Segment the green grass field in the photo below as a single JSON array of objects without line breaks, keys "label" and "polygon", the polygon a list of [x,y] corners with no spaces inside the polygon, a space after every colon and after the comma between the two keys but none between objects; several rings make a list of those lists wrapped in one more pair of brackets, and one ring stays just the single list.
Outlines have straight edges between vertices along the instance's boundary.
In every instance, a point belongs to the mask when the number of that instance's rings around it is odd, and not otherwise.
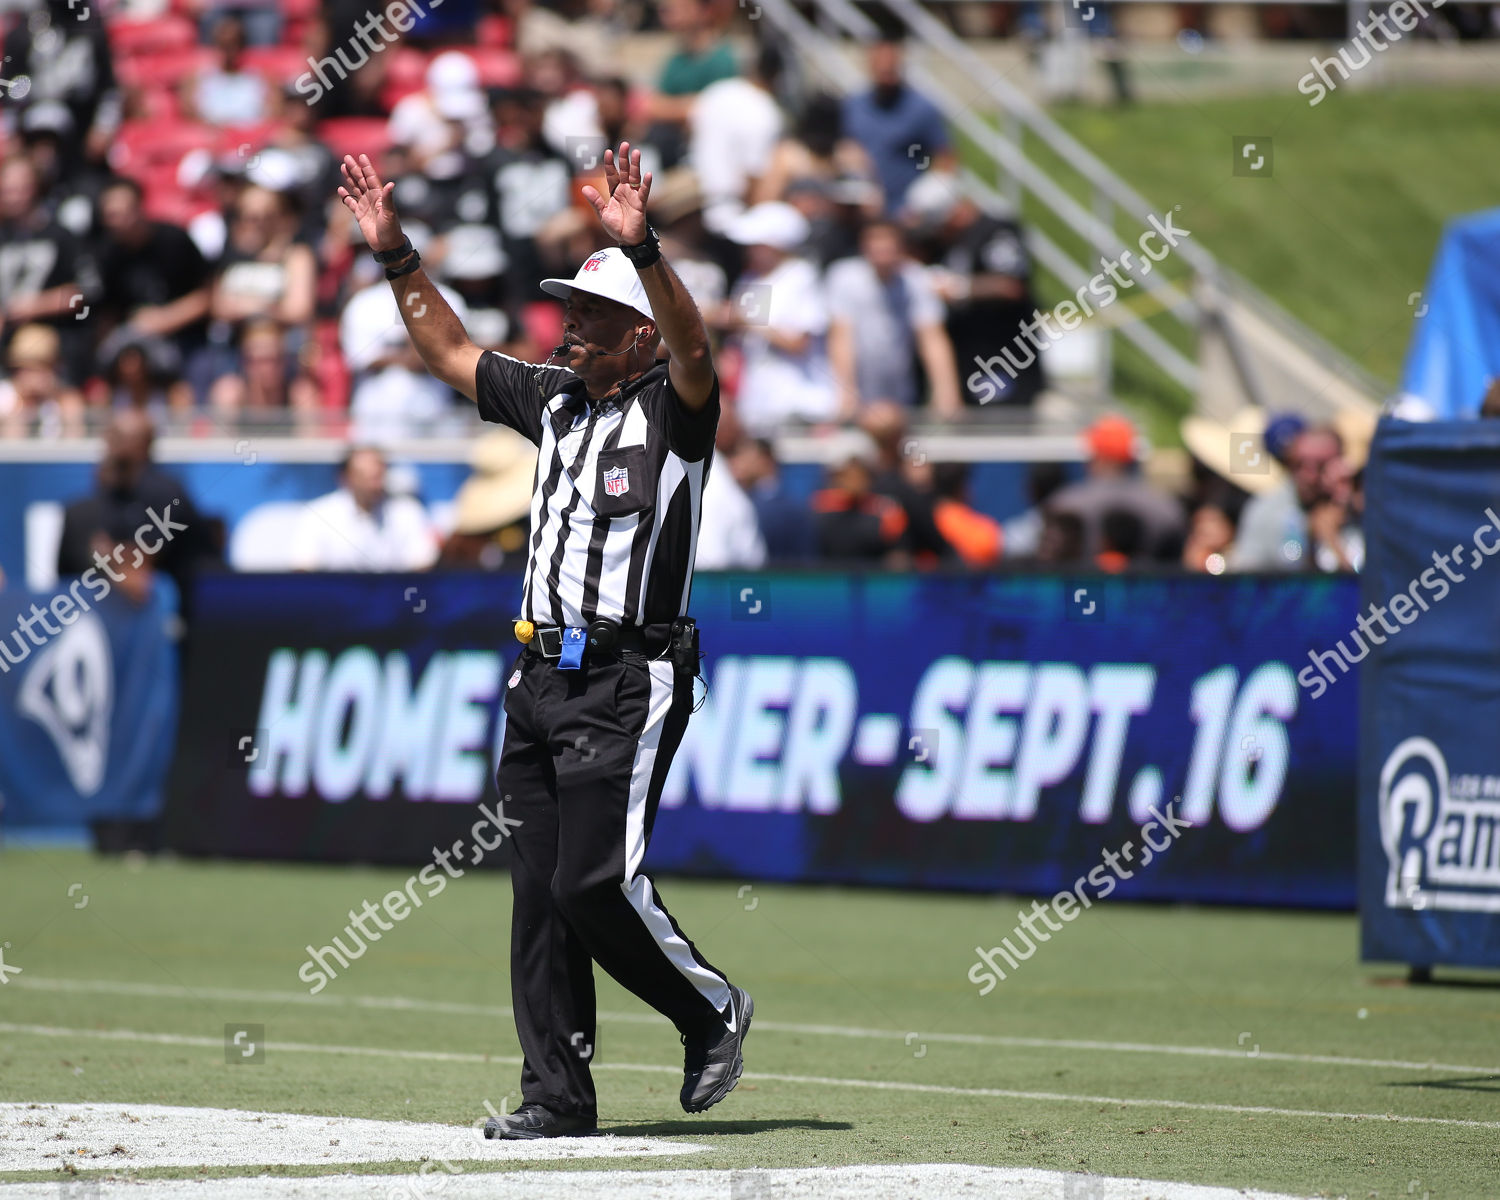
[{"label": "green grass field", "polygon": [[[1282,91],[1246,97],[1143,104],[1124,109],[1060,105],[1051,114],[1161,213],[1181,205],[1177,223],[1191,230],[1194,239],[1394,390],[1409,343],[1417,304],[1445,221],[1500,204],[1500,158],[1476,152],[1492,141],[1493,92],[1466,88],[1341,89],[1311,109],[1291,78]],[[1145,420],[1154,438],[1174,445],[1177,423],[1192,401],[1121,338],[1114,386],[1121,398]],[[1233,137],[1270,138],[1273,153],[1270,176],[1254,178],[1233,175]],[[1027,150],[1087,205],[1091,195],[1038,138],[1027,139]],[[1024,215],[1078,255],[1094,258],[1056,219],[1030,201]],[[1193,338],[1175,322],[1152,316],[1153,328],[1191,354]],[[1044,274],[1040,297],[1052,304],[1072,293]],[[1133,218],[1120,216],[1115,229],[1129,242],[1137,231]],[[1149,317],[1155,306],[1135,298],[1130,301]],[[1182,274],[1169,258],[1161,269],[1177,279]]]},{"label": "green grass field", "polygon": [[[1070,109],[1054,113],[1068,129],[1161,210],[1181,203],[1180,221],[1208,249],[1377,376],[1395,385],[1409,340],[1414,312],[1408,296],[1423,289],[1443,224],[1454,217],[1500,204],[1500,159],[1473,152],[1491,140],[1494,93],[1460,89],[1412,89],[1336,93],[1311,110],[1293,88],[1281,94],[1170,105],[1144,105],[1124,111]],[[1274,153],[1270,178],[1235,177],[1231,171],[1233,136],[1269,136]]]},{"label": "green grass field", "polygon": [[[688,1118],[676,1104],[682,1053],[671,1027],[604,979],[596,1067],[604,1130],[706,1144],[705,1153],[614,1166],[719,1169],[930,1163],[986,1164],[1250,1187],[1314,1196],[1472,1198],[1500,1196],[1500,1005],[1490,979],[1408,988],[1396,969],[1360,965],[1354,917],[1107,904],[1082,914],[986,997],[966,977],[976,946],[992,946],[1016,924],[1017,899],[767,886],[666,880],[662,889],[676,916],[712,959],[755,995],[757,1010],[741,1087],[711,1113]],[[23,969],[0,989],[0,1102],[113,1102],[199,1106],[461,1124],[518,1101],[518,1051],[508,1013],[508,879],[502,874],[468,875],[399,925],[314,999],[296,976],[307,944],[325,945],[356,907],[404,883],[407,871],[100,859],[79,852],[12,850],[0,855],[0,933],[6,965]],[[265,1025],[266,1062],[227,1066],[223,1027],[244,1022]],[[154,1169],[139,1178],[261,1174],[262,1168]],[[0,1181],[57,1179],[56,1171],[0,1174]],[[401,1172],[411,1166],[369,1164],[328,1170]],[[266,1163],[271,1174],[318,1173]]]}]

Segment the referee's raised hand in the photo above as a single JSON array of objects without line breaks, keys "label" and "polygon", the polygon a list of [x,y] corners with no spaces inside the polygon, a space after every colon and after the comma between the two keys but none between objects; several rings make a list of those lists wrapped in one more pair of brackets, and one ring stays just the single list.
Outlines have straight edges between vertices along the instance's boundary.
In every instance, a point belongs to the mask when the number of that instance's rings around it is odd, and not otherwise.
[{"label": "referee's raised hand", "polygon": [[341,167],[344,183],[337,192],[345,206],[354,216],[371,250],[376,251],[392,250],[402,245],[403,239],[393,197],[394,182],[382,183],[368,155],[360,154],[357,161],[352,155],[345,155]]},{"label": "referee's raised hand", "polygon": [[417,351],[430,373],[436,378],[472,400],[477,399],[476,368],[482,352],[465,331],[455,312],[423,270],[420,255],[401,231],[393,197],[394,182],[383,184],[368,156],[361,153],[357,159],[346,154],[341,165],[344,185],[337,190],[341,201],[354,216],[378,264],[384,267],[386,279],[392,284],[398,312]]},{"label": "referee's raised hand", "polygon": [[634,245],[645,239],[647,230],[646,204],[653,180],[649,171],[642,176],[640,150],[632,150],[628,142],[622,142],[617,152],[606,149],[604,153],[604,170],[607,196],[588,184],[582,188],[582,194],[593,206],[605,230],[621,245]]}]

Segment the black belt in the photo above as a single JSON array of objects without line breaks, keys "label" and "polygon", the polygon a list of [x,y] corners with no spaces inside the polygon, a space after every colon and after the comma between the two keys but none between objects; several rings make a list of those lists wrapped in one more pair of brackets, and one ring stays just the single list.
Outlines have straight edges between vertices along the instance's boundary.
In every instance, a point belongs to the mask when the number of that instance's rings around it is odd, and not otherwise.
[{"label": "black belt", "polygon": [[[669,627],[615,626],[613,646],[605,648],[591,636],[585,649],[585,657],[617,657],[621,651],[636,653],[655,658],[668,648],[671,638]],[[549,660],[561,658],[563,627],[536,627],[532,640],[524,646],[528,652]]]}]

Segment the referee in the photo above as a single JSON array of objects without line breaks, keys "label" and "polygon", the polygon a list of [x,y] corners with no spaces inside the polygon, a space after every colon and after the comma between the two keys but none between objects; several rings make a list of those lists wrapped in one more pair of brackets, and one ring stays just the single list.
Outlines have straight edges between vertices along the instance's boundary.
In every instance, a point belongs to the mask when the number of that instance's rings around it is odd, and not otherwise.
[{"label": "referee", "polygon": [[512,1004],[524,1057],[521,1107],[485,1124],[487,1138],[525,1139],[597,1133],[596,1095],[590,1072],[596,1017],[592,961],[674,1023],[686,1047],[681,1103],[689,1113],[706,1110],[732,1091],[742,1072],[742,1045],[753,1011],[752,999],[707,962],[677,926],[641,867],[666,774],[689,717],[698,665],[698,633],[687,614],[704,482],[709,469],[721,404],[706,331],[694,302],[663,257],[645,215],[652,177],[640,171],[640,152],[626,144],[604,156],[606,192],[582,189],[617,247],[594,252],[571,280],[547,279],[542,288],[566,301],[563,341],[541,367],[477,348],[422,269],[419,256],[401,232],[391,193],[366,156],[344,158],[341,197],[385,269],[410,336],[431,374],[476,401],[482,418],[510,426],[540,446],[530,514],[531,536],[517,637],[524,645],[507,684],[505,735],[497,781],[513,816]]}]

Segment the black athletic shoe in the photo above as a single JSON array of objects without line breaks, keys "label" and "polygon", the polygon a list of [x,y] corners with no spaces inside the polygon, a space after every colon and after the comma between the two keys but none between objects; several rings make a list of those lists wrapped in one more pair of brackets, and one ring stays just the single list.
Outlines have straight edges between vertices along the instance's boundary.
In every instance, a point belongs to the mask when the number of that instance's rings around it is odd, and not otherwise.
[{"label": "black athletic shoe", "polygon": [[733,1090],[740,1078],[743,1070],[742,1046],[753,1016],[753,1001],[747,993],[730,984],[732,1028],[727,1028],[714,1040],[690,1040],[684,1035],[685,1055],[684,1082],[680,1098],[683,1109],[688,1112],[701,1112],[719,1102]]},{"label": "black athletic shoe", "polygon": [[587,1136],[598,1133],[596,1118],[555,1113],[539,1104],[524,1104],[509,1116],[488,1118],[484,1127],[484,1138],[513,1140]]}]

